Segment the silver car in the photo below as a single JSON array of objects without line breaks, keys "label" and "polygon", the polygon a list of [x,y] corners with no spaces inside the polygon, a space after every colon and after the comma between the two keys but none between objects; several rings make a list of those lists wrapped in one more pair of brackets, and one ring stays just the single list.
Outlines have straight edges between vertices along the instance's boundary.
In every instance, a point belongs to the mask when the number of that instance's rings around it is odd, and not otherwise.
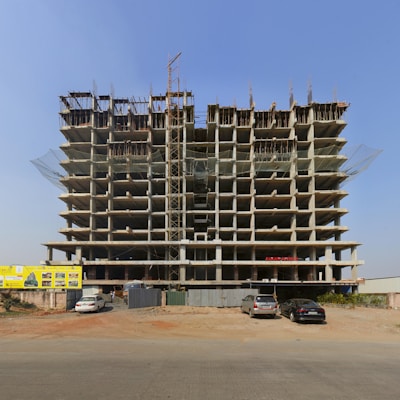
[{"label": "silver car", "polygon": [[268,315],[275,319],[278,309],[278,303],[273,295],[264,294],[260,294],[256,295],[251,294],[242,299],[241,307],[241,312],[248,313],[251,318],[257,315]]}]

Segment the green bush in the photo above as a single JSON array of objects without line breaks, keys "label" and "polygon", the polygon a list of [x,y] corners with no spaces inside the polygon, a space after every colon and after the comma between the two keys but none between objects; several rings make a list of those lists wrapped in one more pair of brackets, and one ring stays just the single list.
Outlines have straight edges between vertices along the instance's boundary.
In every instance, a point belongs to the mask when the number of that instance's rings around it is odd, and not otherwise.
[{"label": "green bush", "polygon": [[326,304],[336,304],[345,305],[362,306],[366,306],[383,307],[387,305],[387,301],[386,296],[382,295],[360,294],[355,294],[345,295],[341,293],[336,293],[328,292],[317,297],[318,302]]},{"label": "green bush", "polygon": [[12,298],[7,298],[3,300],[3,306],[6,312],[9,312],[13,304],[13,302]]}]

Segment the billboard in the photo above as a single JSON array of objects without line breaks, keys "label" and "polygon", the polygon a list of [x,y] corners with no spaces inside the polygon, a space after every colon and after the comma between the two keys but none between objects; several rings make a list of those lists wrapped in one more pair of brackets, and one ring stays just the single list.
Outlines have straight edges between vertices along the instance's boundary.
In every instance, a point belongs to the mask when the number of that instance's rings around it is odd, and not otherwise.
[{"label": "billboard", "polygon": [[82,289],[82,266],[31,266],[13,265],[11,266],[0,266],[0,289]]}]

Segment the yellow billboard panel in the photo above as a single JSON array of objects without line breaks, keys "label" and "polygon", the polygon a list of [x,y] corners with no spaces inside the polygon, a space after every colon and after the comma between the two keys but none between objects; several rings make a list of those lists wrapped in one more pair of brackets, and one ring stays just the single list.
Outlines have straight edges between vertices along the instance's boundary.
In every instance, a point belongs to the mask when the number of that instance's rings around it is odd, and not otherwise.
[{"label": "yellow billboard panel", "polygon": [[0,289],[82,289],[82,266],[31,266],[13,265],[11,266],[0,266]]}]

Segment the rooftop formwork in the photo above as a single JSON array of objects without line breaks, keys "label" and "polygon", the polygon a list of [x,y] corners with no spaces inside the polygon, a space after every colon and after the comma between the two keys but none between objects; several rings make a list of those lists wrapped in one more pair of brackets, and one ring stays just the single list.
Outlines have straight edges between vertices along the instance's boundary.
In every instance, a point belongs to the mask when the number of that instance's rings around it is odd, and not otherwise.
[{"label": "rooftop formwork", "polygon": [[[167,94],[145,98],[115,98],[110,95],[98,96],[89,92],[72,92],[60,98],[60,130],[66,141],[61,147],[66,157],[60,162],[66,173],[60,180],[66,190],[60,197],[67,209],[60,214],[66,220],[66,227],[60,231],[66,237],[65,241],[47,243],[47,264],[59,264],[61,260],[53,260],[53,250],[64,252],[68,263],[82,265],[86,285],[111,285],[139,278],[154,286],[165,287],[175,284],[187,287],[240,287],[249,283],[272,284],[357,284],[357,267],[363,263],[357,256],[358,242],[342,240],[342,235],[349,229],[340,222],[347,211],[340,203],[347,194],[341,187],[349,176],[342,168],[347,159],[342,152],[347,140],[340,136],[346,125],[343,117],[349,104],[342,102],[318,103],[311,101],[301,107],[292,101],[289,110],[277,110],[275,103],[267,110],[257,110],[253,103],[246,109],[216,104],[208,104],[205,127],[196,128],[194,98],[192,92],[168,89]],[[350,279],[342,280],[345,268],[351,269]]]}]

